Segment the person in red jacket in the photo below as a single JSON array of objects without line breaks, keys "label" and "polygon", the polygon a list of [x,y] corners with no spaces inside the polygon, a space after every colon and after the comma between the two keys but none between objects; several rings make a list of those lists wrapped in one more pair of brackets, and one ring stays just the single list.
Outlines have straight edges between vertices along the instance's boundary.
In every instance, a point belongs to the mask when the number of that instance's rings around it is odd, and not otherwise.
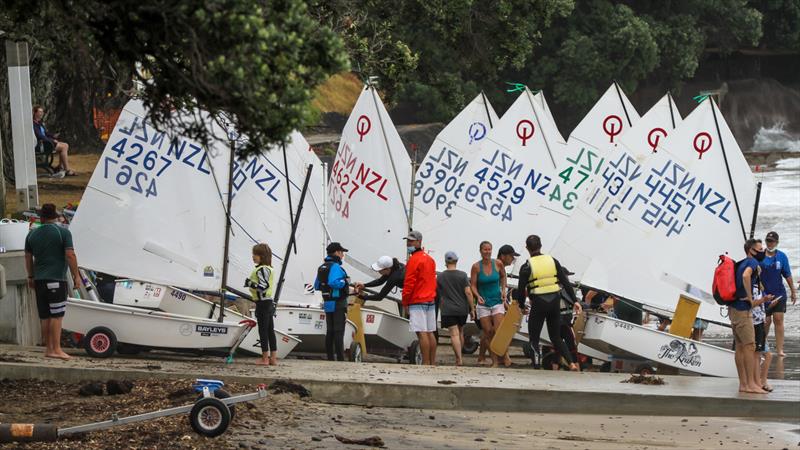
[{"label": "person in red jacket", "polygon": [[407,262],[402,295],[402,304],[409,318],[412,331],[417,334],[424,365],[434,365],[437,342],[434,333],[437,329],[436,322],[435,302],[436,294],[436,269],[435,260],[422,250],[422,234],[418,231],[411,231],[405,239],[410,256]]}]

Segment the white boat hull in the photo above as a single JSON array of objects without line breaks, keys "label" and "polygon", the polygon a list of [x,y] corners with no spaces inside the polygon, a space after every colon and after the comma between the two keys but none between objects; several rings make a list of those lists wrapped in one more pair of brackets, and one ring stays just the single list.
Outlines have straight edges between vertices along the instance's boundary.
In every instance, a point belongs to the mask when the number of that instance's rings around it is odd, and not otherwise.
[{"label": "white boat hull", "polygon": [[[218,304],[182,290],[168,286],[130,280],[121,280],[117,282],[114,297],[114,305],[154,309],[159,309],[168,313],[207,319],[217,319],[219,315]],[[302,341],[279,328],[276,323],[276,338],[278,350],[278,358],[285,357]],[[253,330],[245,339],[240,346],[241,350],[251,354],[260,355],[261,351],[260,342],[257,330]],[[239,312],[226,307],[224,316],[227,321],[236,322],[251,318]]]},{"label": "white boat hull", "polygon": [[[607,353],[602,352],[588,346],[583,343],[579,343],[577,349],[578,353],[602,361],[611,361],[611,356]],[[529,340],[528,325],[529,315],[523,315],[523,319],[519,331],[514,335],[514,340],[522,342],[524,346]],[[552,345],[547,328],[545,324],[540,335],[540,344],[548,345]]]},{"label": "white boat hull", "polygon": [[367,352],[380,355],[394,355],[403,354],[417,338],[415,333],[410,330],[410,324],[407,319],[380,309],[373,309],[369,307],[362,307],[361,312],[362,321],[367,348]]},{"label": "white boat hull", "polygon": [[[307,306],[291,306],[279,304],[277,308],[276,326],[299,338],[301,342],[295,347],[294,352],[311,353],[325,353],[325,338],[327,329],[325,313],[322,308]],[[356,328],[352,321],[346,320],[344,339],[344,349],[350,348]]]},{"label": "white boat hull", "polygon": [[118,342],[145,347],[177,349],[193,349],[198,350],[229,349],[233,346],[245,327],[235,322],[223,322],[173,314],[163,312],[70,298],[68,299],[63,328],[70,331],[85,334],[94,328],[105,327],[113,332]]},{"label": "white boat hull", "polygon": [[598,351],[625,358],[641,358],[689,372],[704,375],[733,378],[737,377],[733,351],[673,335],[630,323],[604,315],[589,312],[582,342]]}]

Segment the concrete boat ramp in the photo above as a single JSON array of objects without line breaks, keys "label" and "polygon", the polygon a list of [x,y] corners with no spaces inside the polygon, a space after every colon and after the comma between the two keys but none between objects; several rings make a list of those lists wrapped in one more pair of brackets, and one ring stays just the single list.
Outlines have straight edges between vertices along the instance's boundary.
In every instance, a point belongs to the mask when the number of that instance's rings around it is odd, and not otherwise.
[{"label": "concrete boat ramp", "polygon": [[736,379],[684,376],[663,376],[665,385],[651,385],[623,383],[630,375],[588,372],[580,373],[537,371],[524,368],[455,367],[451,366],[424,367],[389,363],[336,363],[315,360],[285,359],[276,367],[262,367],[254,365],[255,358],[237,358],[233,364],[225,364],[222,358],[189,356],[152,352],[133,357],[116,357],[108,359],[91,359],[81,351],[69,351],[74,356],[69,362],[44,358],[41,348],[0,345],[0,379],[40,379],[64,382],[117,379],[170,378],[212,378],[232,382],[255,384],[283,379],[302,384],[311,391],[313,398],[322,402],[368,406],[508,412],[730,417],[800,419],[800,381],[770,380],[775,392],[767,395],[737,393],[738,383]]}]

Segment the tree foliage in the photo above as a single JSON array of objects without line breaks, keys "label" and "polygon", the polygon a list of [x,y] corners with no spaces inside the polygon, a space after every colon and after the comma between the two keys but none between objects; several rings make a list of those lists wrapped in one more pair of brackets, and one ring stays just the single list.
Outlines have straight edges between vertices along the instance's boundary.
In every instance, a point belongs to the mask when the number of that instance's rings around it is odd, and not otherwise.
[{"label": "tree foliage", "polygon": [[[206,143],[213,139],[202,122],[179,120],[175,109],[204,110],[215,116],[224,113],[228,122],[249,139],[240,152],[242,156],[260,151],[283,140],[293,130],[308,121],[313,88],[331,74],[347,68],[343,43],[331,29],[322,26],[308,13],[305,2],[298,0],[142,0],[138,1],[120,0],[62,0],[42,3],[42,8],[31,8],[30,2],[10,1],[4,15],[20,38],[31,39],[36,46],[56,54],[69,50],[70,45],[77,43],[87,52],[79,63],[91,61],[85,72],[121,82],[135,80],[141,83],[140,96],[150,111],[150,120],[158,127],[168,127]],[[67,72],[81,73],[81,69],[74,68]],[[56,24],[55,29],[41,24]]]}]

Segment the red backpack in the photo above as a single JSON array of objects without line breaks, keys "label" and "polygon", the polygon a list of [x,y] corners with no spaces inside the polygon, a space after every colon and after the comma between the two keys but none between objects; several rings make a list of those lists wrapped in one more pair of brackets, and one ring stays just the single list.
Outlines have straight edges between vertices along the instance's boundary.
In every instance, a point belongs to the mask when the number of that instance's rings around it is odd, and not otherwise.
[{"label": "red backpack", "polygon": [[726,255],[720,255],[718,265],[715,269],[712,286],[712,293],[717,303],[721,305],[728,305],[736,299],[736,273],[737,263]]}]

